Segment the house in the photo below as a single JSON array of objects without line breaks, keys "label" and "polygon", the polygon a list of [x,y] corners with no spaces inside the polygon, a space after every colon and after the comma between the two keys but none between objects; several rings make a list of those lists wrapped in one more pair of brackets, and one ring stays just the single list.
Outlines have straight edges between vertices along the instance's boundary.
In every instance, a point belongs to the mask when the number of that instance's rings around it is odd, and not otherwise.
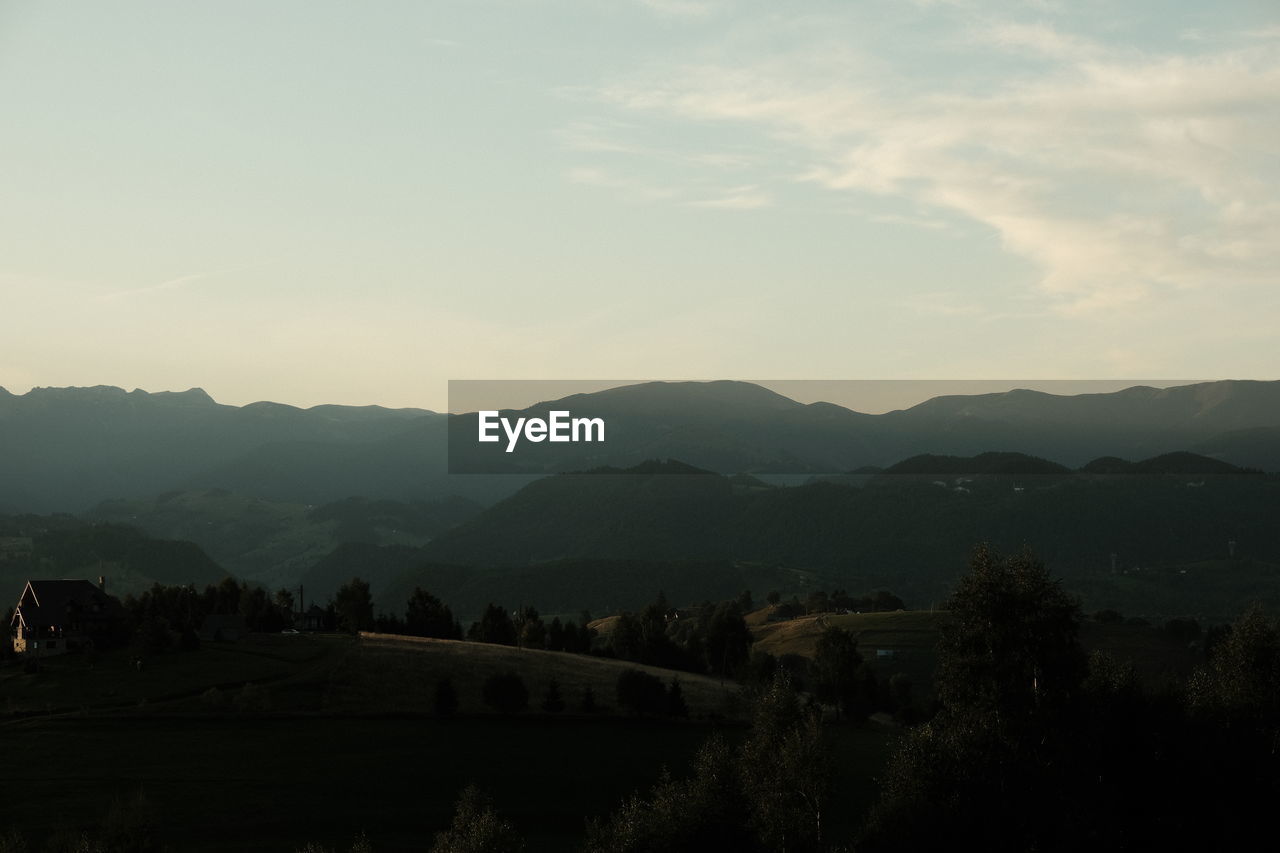
[{"label": "house", "polygon": [[122,632],[126,623],[126,614],[119,600],[105,593],[105,579],[100,577],[97,585],[87,580],[58,579],[54,580],[29,580],[24,588],[11,621],[11,632],[14,652],[50,655],[108,644]]},{"label": "house", "polygon": [[294,615],[295,627],[303,631],[324,631],[328,626],[327,612],[313,603],[308,610]]}]

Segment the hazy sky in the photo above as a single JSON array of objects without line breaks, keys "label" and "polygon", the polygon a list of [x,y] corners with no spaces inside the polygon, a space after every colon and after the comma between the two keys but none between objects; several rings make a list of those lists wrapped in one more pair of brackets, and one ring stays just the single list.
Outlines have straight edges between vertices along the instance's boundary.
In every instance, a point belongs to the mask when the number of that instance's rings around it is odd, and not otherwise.
[{"label": "hazy sky", "polygon": [[1104,378],[1129,377],[1275,378],[1280,286],[1280,12],[1274,0],[1223,2],[734,2],[714,0],[435,0],[428,2],[0,2],[0,384],[19,394],[34,385],[113,385],[157,391],[202,386],[221,402],[364,403],[445,408],[448,378]]}]

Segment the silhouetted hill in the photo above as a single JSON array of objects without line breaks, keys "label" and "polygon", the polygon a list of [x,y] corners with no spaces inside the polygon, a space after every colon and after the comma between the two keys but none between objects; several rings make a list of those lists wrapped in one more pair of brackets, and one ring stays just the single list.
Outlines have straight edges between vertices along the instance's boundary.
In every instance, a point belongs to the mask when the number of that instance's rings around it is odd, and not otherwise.
[{"label": "silhouetted hill", "polygon": [[[1280,426],[1280,382],[1223,381],[1161,389],[1140,386],[1108,394],[1056,395],[1020,389],[998,394],[938,397],[908,409],[877,415],[862,414],[827,403],[801,404],[747,383],[648,383],[541,403],[518,411],[502,411],[504,418],[546,418],[552,409],[604,419],[610,428],[605,444],[523,444],[517,454],[506,453],[504,443],[477,444],[475,415],[455,416],[449,424],[453,470],[550,473],[606,466],[626,468],[653,457],[677,458],[698,467],[719,472],[825,474],[891,464],[919,454],[975,456],[995,447],[1076,467],[1106,452],[1139,459],[1180,450],[1234,430]],[[1265,448],[1245,443],[1231,444],[1250,455],[1227,460],[1256,468]]]},{"label": "silhouetted hill", "polygon": [[[1280,478],[1269,476],[1206,477],[1198,471],[1178,476],[1100,478],[1037,460],[1030,475],[946,476],[935,482],[915,477],[874,476],[862,489],[828,481],[772,490],[735,488],[728,478],[706,475],[617,474],[559,475],[538,481],[423,547],[429,562],[480,567],[531,567],[562,560],[668,561],[684,559],[790,567],[814,571],[850,589],[891,588],[916,605],[943,600],[974,544],[984,540],[1007,552],[1030,546],[1071,584],[1089,579],[1093,605],[1135,609],[1129,572],[1227,557],[1229,539],[1240,557],[1280,563],[1280,530],[1273,522],[1280,509]],[[1201,577],[1195,584],[1180,583],[1183,611],[1195,613],[1210,581]],[[1280,603],[1280,577],[1254,588],[1255,595]],[[1026,462],[1007,455],[992,455],[998,461]],[[971,470],[971,461],[949,465]],[[1150,470],[1172,470],[1161,462]]]},{"label": "silhouetted hill", "polygon": [[[443,534],[430,544],[428,553],[435,562],[460,564],[517,565],[581,557],[668,560],[720,559],[728,556],[715,533],[724,522],[734,488],[727,478],[671,461],[647,462],[629,470],[600,469],[587,473],[565,473],[537,480],[469,522]],[[493,540],[494,530],[501,530],[501,539]]]},{"label": "silhouetted hill", "polygon": [[1245,474],[1250,472],[1235,465],[1195,453],[1181,451],[1166,454],[1136,462],[1131,462],[1115,457],[1103,457],[1092,461],[1081,468],[1080,472],[1095,474],[1162,474],[1185,475],[1201,474],[1210,475]]},{"label": "silhouetted hill", "polygon": [[135,526],[157,537],[197,542],[218,563],[240,577],[259,582],[268,587],[295,586],[302,574],[320,559],[345,543],[419,546],[449,528],[479,513],[480,506],[460,498],[407,502],[353,498],[314,507],[298,503],[271,501],[218,489],[167,492],[154,498],[104,501],[88,514],[89,518]]},{"label": "silhouetted hill", "polygon": [[141,531],[125,525],[90,523],[67,516],[24,516],[0,517],[0,535],[30,542],[29,547],[0,561],[0,584],[15,603],[26,580],[33,578],[81,578],[95,580],[100,576],[107,577],[108,591],[113,595],[138,594],[154,584],[204,586],[218,582],[228,574],[192,542],[152,538]]},{"label": "silhouetted hill", "polygon": [[89,388],[36,388],[23,395],[0,395],[0,504],[21,511],[82,511],[108,498],[141,498],[168,491],[218,488],[275,501],[320,504],[359,494],[407,500],[462,494],[487,502],[509,493],[528,479],[448,478],[444,450],[446,416],[422,410],[323,405],[305,409],[265,401],[240,407],[217,404],[203,390],[151,393],[100,386]]},{"label": "silhouetted hill", "polygon": [[1242,465],[1267,471],[1280,471],[1280,426],[1270,426],[1229,431],[1190,446],[1192,451],[1218,459],[1228,460]]},{"label": "silhouetted hill", "polygon": [[298,582],[305,587],[306,601],[322,604],[333,596],[341,586],[357,576],[369,583],[371,594],[377,600],[383,600],[387,589],[395,580],[409,571],[424,564],[426,558],[421,548],[404,545],[377,545],[360,542],[353,542],[341,545],[319,560],[302,575]]},{"label": "silhouetted hill", "polygon": [[[647,383],[540,403],[507,416],[545,416],[553,408],[607,420],[609,438],[602,444],[540,443],[508,455],[502,443],[477,444],[475,415],[446,416],[416,409],[322,406],[305,409],[265,402],[239,407],[217,404],[199,389],[151,394],[108,387],[34,389],[25,395],[0,394],[0,505],[21,511],[81,510],[107,498],[136,498],[176,489],[222,489],[281,502],[320,504],[357,494],[407,500],[458,494],[486,504],[511,493],[537,475],[602,467],[628,468],[653,458],[675,458],[702,469],[723,473],[819,475],[889,465],[919,454],[974,456],[995,447],[1076,467],[1105,454],[1137,460],[1188,448],[1235,465],[1279,470],[1280,382],[1225,381],[1161,389],[1137,387],[1114,393],[1059,396],[1029,391],[934,399],[905,410],[870,416],[827,403],[802,404],[747,382]],[[450,460],[456,471],[493,471],[509,477],[449,475]]]},{"label": "silhouetted hill", "polygon": [[734,598],[744,590],[754,590],[761,597],[770,589],[798,589],[823,583],[814,573],[758,564],[734,563],[723,560],[646,560],[566,559],[525,566],[495,568],[465,567],[426,563],[416,564],[385,586],[373,590],[378,607],[401,614],[414,587],[426,589],[445,600],[465,622],[477,618],[489,602],[501,604],[511,609],[528,604],[545,614],[565,614],[575,618],[584,609],[598,615],[640,609],[652,602],[660,590],[673,602],[717,601]]},{"label": "silhouetted hill", "polygon": [[1020,453],[987,452],[971,457],[942,456],[927,454],[916,456],[890,466],[882,471],[882,475],[937,475],[946,476],[969,475],[1027,475],[1068,474],[1071,470],[1054,462]]}]

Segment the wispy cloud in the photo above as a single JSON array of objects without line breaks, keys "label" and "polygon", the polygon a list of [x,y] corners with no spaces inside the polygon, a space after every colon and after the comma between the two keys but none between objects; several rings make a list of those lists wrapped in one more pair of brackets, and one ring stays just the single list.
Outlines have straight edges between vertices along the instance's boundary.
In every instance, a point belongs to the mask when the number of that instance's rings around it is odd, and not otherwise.
[{"label": "wispy cloud", "polygon": [[710,0],[639,0],[640,4],[661,17],[682,18],[706,18],[716,13],[719,9],[721,4]]},{"label": "wispy cloud", "polygon": [[1280,39],[1280,25],[1265,27],[1248,31],[1244,34],[1247,38],[1258,39]]},{"label": "wispy cloud", "polygon": [[639,134],[641,129],[634,125],[586,120],[577,120],[558,130],[555,135],[567,149],[585,153],[627,155],[665,163],[729,170],[748,168],[757,162],[759,156],[739,151],[715,151],[689,150],[672,147],[641,143],[628,138]]},{"label": "wispy cloud", "polygon": [[862,214],[872,221],[884,224],[898,225],[935,230],[946,230],[951,228],[950,224],[944,220],[937,218],[891,213]]},{"label": "wispy cloud", "polygon": [[1079,61],[1102,55],[1106,50],[1095,42],[1066,33],[1042,23],[1031,24],[1014,22],[1001,22],[970,30],[970,39],[976,43],[990,45],[1007,50],[1026,52],[1046,58],[1073,61]]},{"label": "wispy cloud", "polygon": [[115,291],[98,296],[95,301],[100,302],[111,302],[186,288],[201,281],[232,273],[269,266],[280,261],[267,261],[257,263],[240,265],[184,275],[153,284]]},{"label": "wispy cloud", "polygon": [[570,181],[576,184],[614,191],[622,200],[634,203],[650,203],[677,198],[681,193],[680,189],[652,185],[640,180],[615,174],[605,169],[586,167],[571,169],[568,175]]},{"label": "wispy cloud", "polygon": [[770,195],[754,186],[744,186],[727,190],[724,194],[716,197],[689,202],[689,206],[712,209],[733,210],[755,210],[771,206],[773,201]]},{"label": "wispy cloud", "polygon": [[866,199],[891,198],[927,212],[964,217],[994,231],[1004,248],[1039,267],[1038,292],[1065,315],[1111,311],[1152,300],[1165,291],[1280,282],[1280,170],[1280,56],[1267,45],[1184,54],[1141,51],[1129,46],[1108,46],[1049,25],[987,22],[968,30],[968,48],[1044,60],[1036,65],[1014,64],[997,80],[923,80],[904,67],[867,79],[865,58],[844,48],[811,47],[795,56],[698,62],[650,69],[599,87],[597,97],[632,116],[661,115],[669,121],[737,123],[787,149],[794,178]]}]

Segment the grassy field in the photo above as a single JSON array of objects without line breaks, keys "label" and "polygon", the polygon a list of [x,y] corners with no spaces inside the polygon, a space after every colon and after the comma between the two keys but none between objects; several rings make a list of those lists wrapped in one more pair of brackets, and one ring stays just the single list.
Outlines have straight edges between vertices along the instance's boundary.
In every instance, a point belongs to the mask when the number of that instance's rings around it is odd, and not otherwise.
[{"label": "grassy field", "polygon": [[[693,720],[638,719],[613,708],[616,676],[632,664],[598,658],[469,643],[371,635],[361,637],[282,635],[153,656],[138,671],[128,651],[52,659],[36,674],[11,663],[0,669],[0,696],[11,714],[0,723],[0,745],[16,770],[0,804],[0,827],[17,827],[38,846],[56,828],[99,824],[116,796],[146,795],[163,839],[176,851],[293,851],[307,841],[346,845],[358,831],[367,833],[379,853],[427,850],[434,833],[447,825],[459,789],[473,781],[491,791],[497,806],[530,841],[531,851],[576,849],[583,836],[584,819],[613,812],[626,795],[648,788],[665,768],[682,775],[698,747],[715,730],[735,743],[745,737],[744,705],[735,688],[711,678],[679,674]],[[871,803],[895,734],[875,728],[829,727],[836,785],[827,827],[835,838],[850,838]],[[891,661],[878,660],[883,673],[929,668],[940,614],[899,612],[825,616],[825,623],[854,631],[868,660],[882,647],[898,652]],[[1134,663],[1149,679],[1185,675],[1197,654],[1147,626],[1085,623],[1083,643]],[[557,715],[532,711],[503,718],[478,701],[485,676],[509,669],[522,673],[536,709],[548,679],[556,677],[571,711]],[[811,654],[823,616],[769,624],[759,612],[751,616],[758,646],[776,654]],[[463,714],[451,720],[430,715],[435,683],[445,674],[454,680]],[[572,710],[588,684],[604,709],[590,716]],[[241,704],[246,682],[255,685],[261,703]],[[651,669],[666,681],[674,674]]]},{"label": "grassy field", "polygon": [[351,638],[343,635],[255,635],[237,644],[207,644],[195,651],[142,655],[142,668],[136,666],[139,654],[126,649],[42,659],[38,672],[26,672],[18,661],[0,668],[0,710],[9,715],[21,715],[130,709],[146,706],[183,707],[212,688],[232,696],[247,683],[265,686],[278,698],[281,710],[316,710],[331,670],[354,647]]},{"label": "grassy field", "polygon": [[530,692],[530,706],[536,710],[550,681],[555,678],[570,712],[576,710],[588,686],[602,710],[616,712],[615,688],[619,674],[628,669],[642,669],[669,683],[673,677],[678,678],[692,718],[742,718],[743,705],[738,684],[701,675],[681,673],[614,660],[573,654],[457,641],[370,634],[362,636],[355,650],[335,669],[325,707],[330,712],[348,712],[371,709],[390,712],[426,713],[432,710],[435,687],[440,678],[448,676],[456,687],[460,713],[488,713],[480,698],[483,682],[491,675],[511,670],[520,674]]},{"label": "grassy field", "polygon": [[[947,611],[903,611],[839,615],[827,614],[801,617],[786,621],[768,622],[768,608],[750,613],[747,621],[756,640],[752,647],[777,656],[793,653],[811,658],[818,638],[828,625],[852,631],[858,642],[860,652],[882,677],[904,671],[925,695],[929,692],[937,662],[936,645],[939,627],[947,616]],[[1102,624],[1086,619],[1081,626],[1080,641],[1087,651],[1103,651],[1119,660],[1131,663],[1149,687],[1162,687],[1171,681],[1187,677],[1203,659],[1201,654],[1153,627],[1129,624]]]},{"label": "grassy field", "polygon": [[[701,743],[716,729],[736,743],[746,728],[729,718],[719,724],[635,718],[612,709],[594,715],[526,713],[505,717],[485,712],[477,697],[486,673],[514,668],[522,673],[537,704],[543,679],[556,677],[572,706],[580,689],[590,684],[604,706],[613,706],[616,674],[631,665],[603,659],[455,642],[373,637],[254,636],[238,644],[154,656],[137,672],[127,652],[51,660],[35,675],[11,664],[0,671],[0,689],[18,714],[0,724],[0,744],[21,778],[0,799],[0,827],[17,827],[38,846],[58,827],[88,827],[100,822],[116,797],[146,796],[163,840],[177,851],[293,851],[307,841],[346,845],[357,832],[366,832],[379,853],[427,850],[434,833],[447,825],[459,789],[474,781],[492,792],[497,806],[530,840],[531,851],[575,849],[583,838],[584,818],[609,814],[627,795],[651,786],[665,768],[681,775]],[[828,824],[833,832],[852,833],[875,794],[875,779],[888,755],[892,735],[875,729],[833,727],[830,732],[838,788]],[[694,717],[742,711],[734,690],[711,678],[679,675]],[[447,720],[426,714],[436,679],[445,673],[455,680],[464,716]],[[270,713],[238,711],[235,700],[249,680],[267,694]],[[210,687],[221,701],[209,702]]]},{"label": "grassy field", "polygon": [[537,712],[550,680],[556,679],[569,714],[576,712],[588,686],[593,692],[599,714],[625,713],[616,707],[616,684],[619,673],[632,668],[644,670],[667,682],[678,677],[692,718],[741,720],[743,709],[739,686],[734,682],[587,656],[457,641],[368,634],[357,639],[343,635],[254,635],[235,644],[207,644],[193,652],[172,651],[144,657],[141,670],[136,665],[137,654],[128,650],[46,658],[37,672],[27,672],[15,661],[0,669],[0,711],[9,717],[116,711],[171,713],[206,713],[236,710],[237,699],[250,683],[259,695],[250,710],[344,714],[432,714],[436,684],[446,676],[453,682],[462,714],[492,713],[481,699],[482,684],[490,675],[510,671],[519,672],[529,691],[531,712]]},{"label": "grassy field", "polygon": [[776,656],[789,655],[813,656],[818,638],[829,627],[837,627],[852,632],[858,643],[859,652],[881,681],[901,672],[909,677],[919,700],[926,701],[932,692],[932,685],[937,663],[936,644],[938,627],[946,612],[904,611],[852,614],[821,614],[777,622],[767,621],[769,607],[749,614],[748,623],[756,640],[752,647]]}]

